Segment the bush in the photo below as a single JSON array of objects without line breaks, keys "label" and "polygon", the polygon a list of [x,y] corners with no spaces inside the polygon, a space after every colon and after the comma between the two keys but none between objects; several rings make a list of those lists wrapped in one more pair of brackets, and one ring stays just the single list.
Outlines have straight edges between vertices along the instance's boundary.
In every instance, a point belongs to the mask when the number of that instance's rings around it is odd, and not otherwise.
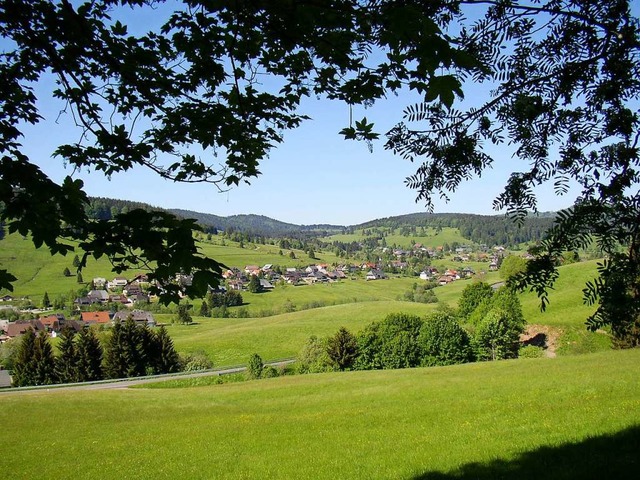
[{"label": "bush", "polygon": [[458,304],[458,313],[461,318],[467,319],[481,303],[490,300],[494,293],[493,288],[488,284],[484,282],[475,282],[466,286],[462,292]]},{"label": "bush", "polygon": [[518,354],[519,358],[540,358],[544,356],[545,351],[543,347],[532,345],[526,345],[520,347]]},{"label": "bush", "polygon": [[213,363],[205,352],[200,350],[184,355],[180,355],[180,360],[181,370],[188,372],[195,371],[213,369]]},{"label": "bush", "polygon": [[357,337],[359,354],[354,365],[356,369],[380,369],[413,367],[420,365],[421,350],[418,338],[423,321],[419,317],[405,314],[390,314],[381,322],[374,322],[366,327]]},{"label": "bush", "polygon": [[458,364],[468,362],[473,359],[470,343],[470,339],[468,334],[460,325],[454,315],[449,312],[441,312],[432,313],[425,320],[420,332],[419,341],[423,353],[422,365],[429,366]]},{"label": "bush", "polygon": [[519,323],[503,309],[492,309],[480,323],[477,328],[474,336],[473,341],[477,358],[481,360],[496,360],[514,358],[518,357],[519,341],[519,337],[523,330],[524,323]]},{"label": "bush", "polygon": [[332,371],[331,361],[327,353],[326,342],[315,336],[311,336],[306,343],[298,355],[296,360],[295,367],[296,372],[300,374],[311,373],[318,373]]},{"label": "bush", "polygon": [[193,305],[186,303],[177,305],[177,314],[173,321],[182,324],[192,324],[192,319],[191,315],[189,311]]},{"label": "bush", "polygon": [[265,366],[263,369],[261,374],[261,378],[272,378],[277,377],[279,376],[279,372],[275,367],[271,366]]},{"label": "bush", "polygon": [[250,356],[247,366],[247,374],[250,379],[257,379],[261,377],[264,368],[264,364],[262,359],[256,352]]},{"label": "bush", "polygon": [[250,316],[248,309],[246,307],[242,307],[237,309],[233,312],[235,318],[249,318]]}]

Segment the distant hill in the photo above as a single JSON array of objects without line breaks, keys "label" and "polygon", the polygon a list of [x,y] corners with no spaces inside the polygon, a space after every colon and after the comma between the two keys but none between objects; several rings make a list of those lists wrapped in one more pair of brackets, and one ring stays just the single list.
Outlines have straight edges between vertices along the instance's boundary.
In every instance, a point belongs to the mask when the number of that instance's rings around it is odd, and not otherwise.
[{"label": "distant hill", "polygon": [[444,213],[432,214],[423,212],[383,218],[371,221],[351,227],[350,230],[359,229],[379,229],[384,228],[408,230],[415,234],[416,228],[441,228],[446,227],[457,228],[462,236],[478,244],[497,245],[495,244],[510,245],[541,240],[546,232],[554,223],[555,213],[549,212],[528,216],[520,226],[504,215],[482,215],[459,213]]},{"label": "distant hill", "polygon": [[407,234],[414,233],[417,228],[457,228],[462,236],[475,243],[488,245],[505,244],[513,245],[521,243],[540,240],[553,223],[556,213],[548,212],[526,218],[521,227],[503,215],[481,215],[458,213],[448,213],[432,214],[421,212],[377,219],[353,226],[344,226],[327,224],[313,225],[299,225],[283,222],[261,215],[233,215],[227,217],[181,209],[164,209],[141,203],[105,198],[91,198],[88,213],[92,218],[109,219],[118,213],[138,208],[167,211],[184,218],[194,219],[207,231],[213,232],[218,230],[243,232],[251,235],[276,238],[287,237],[293,238],[322,237],[340,233],[352,233],[357,230],[386,229],[401,229]]},{"label": "distant hill", "polygon": [[191,218],[197,220],[199,224],[205,227],[212,227],[218,230],[235,230],[269,237],[292,236],[310,234],[314,236],[323,236],[335,233],[342,233],[346,228],[342,226],[332,225],[297,225],[279,221],[265,216],[252,214],[234,215],[226,217],[221,217],[216,215],[196,212],[178,209],[169,209],[168,211],[184,218]]},{"label": "distant hill", "polygon": [[322,224],[318,225],[298,225],[282,222],[265,216],[252,214],[234,215],[227,217],[181,209],[165,209],[138,202],[98,197],[91,197],[87,212],[91,218],[107,220],[118,214],[139,208],[149,211],[166,211],[183,218],[195,219],[206,231],[222,230],[227,231],[238,231],[255,235],[269,237],[325,236],[337,233],[343,233],[346,227],[337,225]]}]

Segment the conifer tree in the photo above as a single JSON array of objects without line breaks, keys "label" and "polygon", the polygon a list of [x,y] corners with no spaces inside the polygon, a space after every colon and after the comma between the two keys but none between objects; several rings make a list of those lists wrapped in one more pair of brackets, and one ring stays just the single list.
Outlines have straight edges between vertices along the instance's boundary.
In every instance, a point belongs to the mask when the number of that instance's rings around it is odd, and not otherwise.
[{"label": "conifer tree", "polygon": [[105,353],[105,374],[110,378],[126,378],[146,375],[146,355],[144,349],[143,336],[131,317],[130,317],[123,323],[116,323],[112,329],[112,334]]},{"label": "conifer tree", "polygon": [[45,291],[42,301],[42,307],[45,308],[49,308],[51,305],[50,298],[49,300],[48,292]]},{"label": "conifer tree", "polygon": [[76,346],[74,342],[75,332],[70,328],[68,327],[63,329],[58,346],[59,354],[55,360],[55,372],[59,382],[62,383],[70,383],[78,381],[77,366],[77,357]]},{"label": "conifer tree", "polygon": [[78,381],[90,381],[101,380],[103,376],[102,362],[103,356],[103,350],[99,340],[91,328],[85,328],[78,334],[76,348],[77,356],[77,369]]},{"label": "conifer tree", "polygon": [[210,315],[210,311],[209,306],[207,300],[204,300],[201,305],[199,315],[205,317],[209,317]]},{"label": "conifer tree", "polygon": [[48,334],[44,331],[40,331],[38,335],[36,336],[34,344],[34,375],[35,385],[48,385],[56,383],[55,366],[53,351],[50,343]]},{"label": "conifer tree", "polygon": [[156,346],[156,356],[154,369],[156,373],[172,373],[180,370],[179,356],[174,347],[173,341],[164,327],[162,325],[155,334]]},{"label": "conifer tree", "polygon": [[35,385],[35,364],[34,353],[36,336],[33,329],[28,329],[23,335],[14,360],[14,364],[12,374],[12,380],[13,386],[19,387],[24,386]]},{"label": "conifer tree", "polygon": [[329,338],[327,344],[327,353],[333,364],[338,370],[345,370],[352,367],[358,354],[358,347],[356,338],[345,327],[341,327],[339,331],[334,336]]}]

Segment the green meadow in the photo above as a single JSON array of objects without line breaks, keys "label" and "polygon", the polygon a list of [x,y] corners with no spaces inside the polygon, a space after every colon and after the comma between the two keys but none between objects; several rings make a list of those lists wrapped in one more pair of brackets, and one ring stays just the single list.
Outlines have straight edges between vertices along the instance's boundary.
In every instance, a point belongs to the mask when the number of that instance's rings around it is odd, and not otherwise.
[{"label": "green meadow", "polygon": [[[242,269],[248,265],[262,265],[269,264],[293,267],[299,267],[317,263],[340,263],[345,261],[330,252],[315,252],[316,259],[311,259],[307,253],[297,249],[289,250],[282,250],[276,245],[248,244],[241,248],[238,243],[226,240],[224,246],[217,240],[210,242],[204,240],[199,242],[198,246],[201,253],[212,258],[229,267],[237,267]],[[294,260],[288,255],[292,250],[296,257]],[[281,250],[284,255],[279,255]]]},{"label": "green meadow", "polygon": [[[444,227],[438,231],[434,228],[430,227],[424,229],[424,233],[419,229],[416,235],[400,235],[400,229],[396,229],[385,236],[386,244],[390,246],[395,245],[401,248],[409,248],[415,243],[419,243],[426,247],[430,247],[434,248],[442,246],[446,243],[450,245],[455,242],[468,245],[474,243],[460,235],[459,228]],[[361,241],[368,237],[363,231],[371,229],[359,230],[352,234],[338,234],[323,238],[327,241],[338,241],[348,243]]]},{"label": "green meadow", "polygon": [[[77,284],[76,270],[72,265],[75,253],[51,256],[48,250],[44,247],[36,249],[30,239],[17,234],[10,234],[0,241],[0,268],[7,270],[19,279],[14,283],[14,292],[0,290],[0,294],[10,293],[18,297],[28,297],[39,304],[45,291],[52,298],[60,294],[67,294],[72,290],[77,290],[81,285]],[[280,256],[278,247],[272,245],[248,244],[242,249],[237,242],[226,241],[223,246],[217,238],[215,242],[201,241],[197,243],[200,252],[230,267],[243,268],[247,265],[264,265],[269,263],[284,266],[304,266],[314,263],[332,263],[341,261],[331,252],[317,252],[316,259],[311,260],[306,253],[299,250],[293,250],[297,259],[289,258],[289,249]],[[110,279],[118,275],[112,272],[110,261],[105,258],[96,260],[89,256],[86,267],[81,271],[85,284],[95,277]],[[142,271],[133,269],[122,274],[129,277]],[[66,267],[73,274],[69,277],[64,277],[63,272]],[[77,247],[77,242],[67,242],[70,246]]]},{"label": "green meadow", "polygon": [[441,479],[638,478],[640,435],[640,349],[547,359],[535,359],[467,364],[461,366],[294,376],[198,387],[159,389],[141,388],[98,391],[66,390],[37,391],[23,394],[0,394],[1,443],[3,448],[2,477],[16,479],[165,479],[185,478],[192,479]]},{"label": "green meadow", "polygon": [[[205,351],[217,366],[243,364],[252,353],[258,353],[266,360],[274,360],[296,356],[310,335],[321,337],[332,335],[343,325],[356,334],[369,323],[382,320],[387,314],[402,312],[423,316],[437,308],[438,304],[422,304],[397,300],[416,280],[408,278],[392,278],[372,282],[344,280],[340,283],[304,286],[278,286],[274,291],[258,294],[243,293],[249,312],[270,309],[278,311],[287,300],[297,309],[312,301],[324,301],[327,306],[261,317],[241,318],[209,318],[194,316],[194,324],[186,325],[170,324],[173,315],[156,315],[159,321],[165,322],[178,350],[184,352]],[[557,354],[564,355],[610,350],[611,342],[606,332],[593,333],[586,330],[584,321],[594,308],[582,305],[581,285],[595,272],[595,261],[561,267],[559,280],[550,296],[551,303],[546,312],[540,312],[538,298],[529,292],[521,295],[524,316],[529,324],[545,326],[557,337]],[[460,294],[470,280],[462,280],[434,289],[441,303],[455,308]],[[489,273],[485,279],[490,282],[500,281],[497,273]]]},{"label": "green meadow", "polygon": [[[433,310],[436,306],[409,302],[385,301],[350,303],[260,318],[238,319],[234,318],[222,319],[199,317],[194,317],[195,325],[168,325],[167,328],[177,350],[181,352],[205,351],[217,366],[244,364],[252,353],[257,353],[267,361],[295,357],[311,335],[322,337],[332,335],[343,325],[353,332],[358,332],[371,322],[381,320],[390,313],[404,312],[422,316]],[[169,315],[158,315],[159,320],[171,320]]]}]

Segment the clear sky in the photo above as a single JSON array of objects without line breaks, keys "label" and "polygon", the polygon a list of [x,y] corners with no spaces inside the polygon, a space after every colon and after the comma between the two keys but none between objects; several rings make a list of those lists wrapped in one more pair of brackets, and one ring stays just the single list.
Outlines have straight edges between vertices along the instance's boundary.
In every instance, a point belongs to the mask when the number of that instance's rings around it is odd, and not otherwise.
[{"label": "clear sky", "polygon": [[[185,209],[225,216],[236,214],[259,214],[283,221],[298,224],[325,223],[351,225],[382,217],[425,211],[424,204],[415,202],[415,192],[405,187],[404,180],[418,167],[384,150],[384,138],[374,143],[373,153],[362,143],[344,140],[338,133],[349,121],[348,107],[340,103],[311,99],[303,104],[302,111],[314,118],[296,130],[285,133],[285,140],[260,166],[261,175],[249,185],[244,184],[220,194],[212,185],[180,184],[164,180],[151,172],[141,168],[107,178],[99,172],[74,172],[63,165],[60,159],[52,158],[52,152],[61,141],[78,140],[79,132],[73,126],[68,114],[58,115],[64,105],[46,97],[52,84],[43,83],[36,90],[42,103],[45,122],[29,130],[24,142],[26,154],[57,182],[70,174],[84,181],[88,195],[144,202],[159,207]],[[436,201],[436,212],[496,214],[491,203],[512,171],[526,169],[505,147],[496,151],[495,166],[480,179],[465,183],[451,198],[451,202]],[[401,119],[403,108],[412,100],[402,96],[392,98],[366,110],[362,106],[354,111],[354,119],[365,117],[376,122],[376,131],[383,133]],[[540,192],[539,210],[544,211],[556,210],[569,206],[574,196],[557,197],[550,188]],[[487,86],[469,86],[466,95],[468,100],[484,96]]]}]

